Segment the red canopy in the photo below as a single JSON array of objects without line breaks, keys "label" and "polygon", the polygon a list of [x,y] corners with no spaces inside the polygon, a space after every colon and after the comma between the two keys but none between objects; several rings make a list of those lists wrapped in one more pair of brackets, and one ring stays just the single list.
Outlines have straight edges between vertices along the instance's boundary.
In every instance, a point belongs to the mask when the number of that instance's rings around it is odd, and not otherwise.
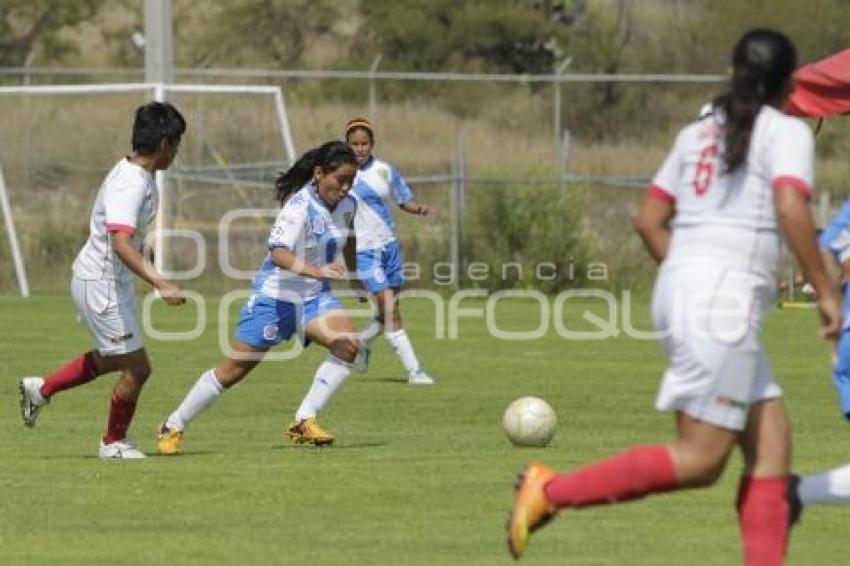
[{"label": "red canopy", "polygon": [[794,74],[794,90],[788,101],[786,112],[796,116],[822,118],[839,114],[845,114],[850,113],[850,48],[829,57],[800,67]]}]

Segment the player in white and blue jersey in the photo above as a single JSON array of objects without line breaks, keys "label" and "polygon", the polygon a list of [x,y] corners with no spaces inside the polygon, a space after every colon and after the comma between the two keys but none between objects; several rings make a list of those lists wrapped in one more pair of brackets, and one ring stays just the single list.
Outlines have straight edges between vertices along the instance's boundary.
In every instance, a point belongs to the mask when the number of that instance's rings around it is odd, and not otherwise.
[{"label": "player in white and blue jersey", "polygon": [[[369,341],[376,336],[381,326],[385,337],[399,357],[408,375],[408,382],[412,384],[433,384],[434,380],[421,367],[410,340],[402,326],[398,295],[405,281],[403,273],[403,256],[398,242],[392,210],[396,206],[408,213],[428,218],[434,215],[433,208],[414,199],[414,194],[401,174],[389,164],[371,154],[374,147],[374,133],[371,123],[364,118],[354,118],[345,125],[345,139],[355,152],[358,165],[357,175],[352,192],[358,203],[358,211],[354,225],[357,236],[357,269],[360,282],[376,300],[378,311],[376,319],[361,335],[367,355]],[[359,369],[365,370],[365,361],[369,358],[365,355]]]},{"label": "player in white and blue jersey", "polygon": [[849,200],[828,226],[824,229],[819,238],[819,245],[831,254],[841,269],[844,316],[841,333],[836,346],[836,355],[833,379],[839,395],[840,409],[845,418],[850,420],[850,284],[850,223],[850,202]]},{"label": "player in white and blue jersey", "polygon": [[330,289],[330,280],[342,279],[347,271],[341,255],[354,265],[355,239],[352,225],[358,203],[348,194],[357,172],[354,152],[341,140],[324,144],[306,153],[276,181],[276,198],[282,205],[268,240],[268,252],[253,281],[252,294],[241,310],[232,351],[218,366],[203,373],[177,408],[161,426],[158,446],[160,453],[171,454],[179,451],[185,429],[194,418],[213,403],[223,392],[243,379],[262,359],[268,350],[293,336],[297,331],[304,334],[307,343],[315,342],[329,349],[328,358],[319,366],[310,387],[286,433],[295,443],[331,444],[335,437],[318,425],[317,416],[349,375],[359,348],[355,327]]}]

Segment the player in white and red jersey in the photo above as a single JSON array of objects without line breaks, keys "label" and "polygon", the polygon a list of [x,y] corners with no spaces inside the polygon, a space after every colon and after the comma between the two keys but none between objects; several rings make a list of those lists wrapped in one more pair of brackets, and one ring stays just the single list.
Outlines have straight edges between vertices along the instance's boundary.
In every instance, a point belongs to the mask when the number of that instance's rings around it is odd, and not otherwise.
[{"label": "player in white and red jersey", "polygon": [[431,385],[435,380],[421,367],[410,340],[402,325],[398,295],[404,283],[403,256],[398,242],[392,209],[397,207],[408,213],[428,218],[434,215],[433,207],[414,199],[414,194],[403,177],[395,168],[373,155],[374,135],[371,123],[364,118],[354,118],[345,125],[345,138],[356,154],[358,162],[358,172],[352,192],[358,203],[358,213],[355,219],[355,228],[357,235],[357,267],[360,283],[375,299],[378,310],[377,318],[360,334],[364,344],[364,362],[359,369],[364,370],[368,357],[368,345],[383,326],[384,336],[398,356],[407,373],[408,383],[418,385]]},{"label": "player in white and red jersey", "polygon": [[318,424],[317,417],[349,375],[360,345],[352,322],[331,290],[330,281],[343,278],[347,272],[340,255],[353,267],[356,243],[352,224],[357,208],[356,201],[348,194],[357,172],[354,152],[343,141],[331,141],[307,152],[276,181],[276,197],[282,206],[268,240],[268,252],[254,279],[251,296],[241,310],[232,353],[224,358],[217,367],[202,374],[178,406],[161,425],[158,447],[162,454],[173,454],[180,451],[185,431],[194,418],[213,404],[223,392],[242,380],[262,359],[269,349],[292,337],[296,332],[328,349],[329,355],[316,371],[313,382],[285,433],[293,442],[320,445],[331,444],[335,437]]},{"label": "player in white and red jersey", "polygon": [[139,459],[145,456],[125,438],[141,391],[152,369],[144,348],[135,308],[134,274],[158,290],[169,305],[179,305],[185,302],[178,287],[165,279],[146,263],[141,254],[145,230],[156,214],[159,197],[153,173],[169,168],[176,154],[187,124],[178,110],[168,103],[152,102],[136,109],[132,135],[132,153],[119,161],[107,175],[96,197],[90,220],[90,236],[74,262],[71,292],[82,320],[88,328],[95,342],[95,348],[75,358],[48,376],[24,378],[20,383],[22,417],[26,426],[33,427],[39,412],[57,392],[83,384],[105,373],[121,370],[122,374],[112,393],[107,429],[100,443],[99,454],[100,458]]},{"label": "player in white and red jersey", "polygon": [[516,558],[524,551],[530,533],[562,508],[579,508],[631,500],[655,493],[714,484],[734,447],[741,446],[745,467],[737,500],[746,566],[778,566],[784,563],[789,521],[787,494],[790,459],[789,425],[780,393],[759,340],[761,320],[775,293],[781,233],[817,291],[824,338],[835,338],[841,322],[840,300],[819,253],[807,200],[811,192],[813,165],[813,137],[805,124],[780,112],[790,91],[792,73],[796,66],[796,50],[787,36],[772,30],[758,29],[746,33],[735,46],[729,90],[715,101],[715,112],[683,129],[653,182],[635,223],[652,257],[661,264],[651,307],[669,362],[657,399],[658,409],[675,411],[678,438],[670,444],[639,446],[561,476],[541,464],[528,465],[518,487],[509,528],[509,548]]}]

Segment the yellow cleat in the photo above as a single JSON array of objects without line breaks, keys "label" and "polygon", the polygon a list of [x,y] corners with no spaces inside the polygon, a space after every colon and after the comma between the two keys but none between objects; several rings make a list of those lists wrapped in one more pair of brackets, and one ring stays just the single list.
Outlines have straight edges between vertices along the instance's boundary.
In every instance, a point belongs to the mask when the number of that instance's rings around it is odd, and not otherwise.
[{"label": "yellow cleat", "polygon": [[553,470],[541,464],[528,464],[519,476],[514,503],[508,524],[508,541],[509,551],[515,559],[519,559],[527,546],[530,534],[553,518],[557,510],[546,498],[544,492],[544,485],[557,475]]},{"label": "yellow cleat", "polygon": [[161,454],[175,454],[179,452],[182,443],[183,431],[168,428],[165,424],[162,424],[158,436],[158,449]]},{"label": "yellow cleat", "polygon": [[285,433],[294,444],[312,444],[316,446],[331,445],[334,440],[334,435],[323,429],[318,423],[314,417],[312,417],[290,424]]}]

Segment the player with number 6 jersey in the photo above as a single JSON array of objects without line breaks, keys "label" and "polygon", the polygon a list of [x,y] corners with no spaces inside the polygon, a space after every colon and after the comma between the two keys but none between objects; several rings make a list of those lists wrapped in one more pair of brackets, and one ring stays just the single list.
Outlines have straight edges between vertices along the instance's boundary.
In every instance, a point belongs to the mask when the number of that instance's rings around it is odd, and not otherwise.
[{"label": "player with number 6 jersey", "polygon": [[841,317],[839,298],[818,251],[813,221],[807,204],[813,180],[813,135],[801,121],[782,114],[797,61],[795,47],[784,34],[766,28],[747,32],[734,46],[729,87],[715,100],[713,113],[683,128],[650,187],[635,223],[648,251],[660,265],[652,300],[653,321],[669,361],[656,401],[657,409],[674,411],[678,437],[670,443],[638,446],[560,476],[542,464],[529,464],[519,483],[509,526],[508,545],[515,558],[523,554],[530,534],[563,508],[574,509],[632,500],[652,494],[712,485],[720,476],[734,447],[741,446],[744,466],[736,502],[743,545],[743,562],[748,566],[778,566],[784,564],[791,513],[789,503],[790,427],[782,399],[759,338],[762,319],[776,292],[781,234],[786,240],[818,294],[822,336],[831,340],[838,334]]},{"label": "player with number 6 jersey", "polygon": [[813,136],[810,129],[799,119],[786,115],[776,108],[764,105],[755,121],[752,133],[752,151],[747,155],[745,166],[726,174],[720,151],[725,130],[725,115],[718,108],[700,120],[684,128],[677,137],[674,145],[652,182],[649,195],[675,204],[676,214],[672,221],[673,231],[665,265],[711,261],[719,255],[726,261],[735,261],[736,265],[765,277],[765,284],[772,290],[778,277],[780,239],[773,195],[774,188],[787,185],[795,187],[802,196],[809,198],[813,181]]}]

